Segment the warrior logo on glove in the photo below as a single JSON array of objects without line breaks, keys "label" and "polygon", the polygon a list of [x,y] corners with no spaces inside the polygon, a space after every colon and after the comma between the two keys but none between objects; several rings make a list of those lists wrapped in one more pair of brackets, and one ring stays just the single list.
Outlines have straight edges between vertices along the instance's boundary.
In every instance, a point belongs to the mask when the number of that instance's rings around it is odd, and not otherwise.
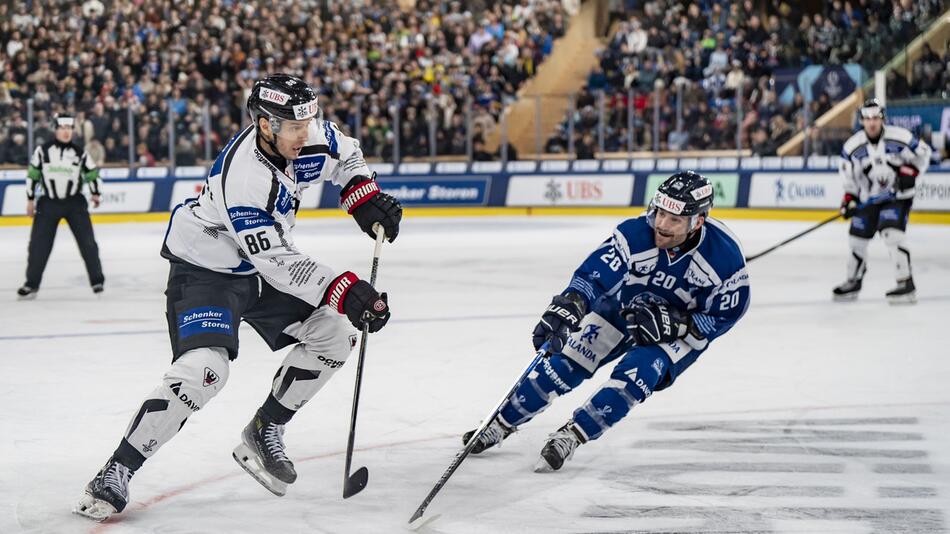
[{"label": "warrior logo on glove", "polygon": [[341,193],[341,207],[353,216],[360,228],[372,238],[377,238],[372,226],[377,223],[381,225],[389,242],[393,242],[398,235],[402,214],[402,209],[398,199],[386,193],[380,191],[374,173],[372,179],[364,176],[356,176],[344,187]]}]

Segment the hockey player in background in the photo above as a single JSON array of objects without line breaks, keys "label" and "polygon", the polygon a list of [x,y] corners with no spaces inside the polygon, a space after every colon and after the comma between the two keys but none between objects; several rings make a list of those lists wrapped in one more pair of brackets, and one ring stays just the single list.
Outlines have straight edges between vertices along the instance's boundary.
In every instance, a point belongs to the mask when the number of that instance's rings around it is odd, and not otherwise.
[{"label": "hockey player in background", "polygon": [[329,180],[343,187],[341,202],[363,230],[375,238],[374,224],[379,223],[390,242],[397,237],[402,211],[398,200],[380,191],[364,161],[357,141],[342,134],[334,123],[322,120],[315,92],[302,79],[277,73],[255,83],[246,105],[253,123],[233,138],[214,161],[201,194],[178,205],[172,213],[161,254],[171,262],[167,288],[167,316],[173,363],[155,390],[149,394],[132,419],[115,452],[89,484],[74,511],[99,522],[124,509],[129,499],[128,483],[140,466],[180,430],[192,413],[203,408],[227,384],[230,361],[238,357],[238,329],[242,320],[250,324],[274,351],[293,344],[273,380],[270,391],[244,431],[233,456],[250,475],[276,495],[282,495],[297,476],[282,439],[284,425],[316,394],[345,362],[357,338],[355,329],[367,322],[370,333],[380,330],[391,317],[386,296],[349,271],[339,272],[298,250],[293,241],[295,214],[303,191],[312,181]]},{"label": "hockey player in background", "polygon": [[[573,390],[606,364],[617,361],[608,381],[574,413],[572,419],[551,435],[543,447],[536,471],[559,470],[579,445],[598,438],[627,414],[629,410],[659,390],[669,387],[707,348],[710,342],[727,332],[745,313],[749,300],[749,282],[739,242],[723,224],[708,217],[714,193],[712,184],[703,176],[689,171],[674,174],[659,187],[645,215],[621,223],[609,238],[582,263],[565,290],[554,298],[534,330],[533,343],[538,350],[547,343],[547,352],[478,439],[472,451],[477,454],[497,444],[549,406],[555,398]],[[468,431],[462,440],[467,443],[474,433]]]},{"label": "hockey player in background", "polygon": [[[897,126],[884,124],[885,110],[875,98],[866,101],[860,111],[863,129],[848,139],[842,150],[839,172],[844,182],[844,196],[840,210],[845,218],[851,218],[850,233],[851,254],[847,266],[847,281],[833,289],[834,299],[840,301],[855,300],[862,287],[862,281],[867,269],[867,253],[870,240],[877,231],[882,235],[896,273],[897,287],[885,293],[890,303],[913,303],[917,300],[912,274],[910,253],[905,242],[905,233],[915,191],[916,179],[929,165],[932,150],[927,144],[916,139],[910,131]],[[859,211],[857,206],[870,200],[871,204]]]}]

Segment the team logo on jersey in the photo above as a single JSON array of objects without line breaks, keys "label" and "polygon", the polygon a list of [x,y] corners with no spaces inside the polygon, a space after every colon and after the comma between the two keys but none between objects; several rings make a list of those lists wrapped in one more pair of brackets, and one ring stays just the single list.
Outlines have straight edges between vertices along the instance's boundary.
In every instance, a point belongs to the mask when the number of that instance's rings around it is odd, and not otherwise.
[{"label": "team logo on jersey", "polygon": [[355,347],[357,343],[357,339],[358,339],[356,334],[351,334],[349,337],[350,346],[351,350]]},{"label": "team logo on jersey", "polygon": [[585,330],[581,336],[581,340],[586,343],[591,344],[596,340],[599,335],[601,327],[598,325],[590,324],[585,327]]},{"label": "team logo on jersey", "polygon": [[651,365],[653,369],[657,372],[658,376],[663,374],[664,367],[664,363],[662,359],[658,358],[654,360],[654,361]]},{"label": "team logo on jersey", "polygon": [[647,274],[653,271],[657,265],[658,261],[658,256],[656,256],[640,261],[636,261],[634,264],[634,270],[639,274]]},{"label": "team logo on jersey", "polygon": [[220,378],[218,374],[208,367],[204,367],[204,371],[203,386],[206,387],[213,385],[219,382]]}]

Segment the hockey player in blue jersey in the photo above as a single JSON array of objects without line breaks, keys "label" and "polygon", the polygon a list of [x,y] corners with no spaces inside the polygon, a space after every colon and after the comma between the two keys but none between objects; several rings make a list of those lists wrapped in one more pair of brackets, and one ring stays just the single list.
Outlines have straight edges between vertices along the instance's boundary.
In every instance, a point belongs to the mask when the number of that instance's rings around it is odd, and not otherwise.
[{"label": "hockey player in blue jersey", "polygon": [[[534,330],[533,341],[536,349],[548,345],[548,357],[541,359],[482,434],[472,451],[476,454],[496,445],[549,406],[555,398],[571,391],[609,362],[617,362],[609,378],[601,388],[573,413],[572,419],[548,437],[535,471],[558,471],[579,445],[597,438],[655,392],[667,388],[706,350],[710,342],[727,332],[743,316],[749,304],[749,281],[741,248],[735,236],[720,222],[707,217],[713,201],[713,187],[707,178],[688,170],[673,175],[660,185],[645,215],[624,221],[576,270],[567,288],[554,298]],[[463,439],[467,443],[474,433],[467,432]]]}]

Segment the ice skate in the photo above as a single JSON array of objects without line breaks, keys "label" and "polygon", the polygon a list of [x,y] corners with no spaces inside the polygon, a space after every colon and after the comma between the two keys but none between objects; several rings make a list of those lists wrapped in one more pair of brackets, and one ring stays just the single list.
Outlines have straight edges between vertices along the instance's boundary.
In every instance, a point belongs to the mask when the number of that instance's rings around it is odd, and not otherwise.
[{"label": "ice skate", "polygon": [[897,287],[887,292],[886,296],[890,304],[912,304],[916,303],[916,292],[914,283],[912,277],[898,281]]},{"label": "ice skate", "polygon": [[293,464],[286,455],[283,439],[284,426],[273,422],[259,410],[254,418],[247,426],[242,433],[242,443],[233,450],[233,457],[244,470],[275,495],[282,496],[286,494],[287,485],[293,483],[297,477]]},{"label": "ice skate", "polygon": [[844,302],[856,300],[862,287],[862,279],[850,279],[833,289],[833,297],[835,301]]},{"label": "ice skate", "polygon": [[535,472],[541,473],[557,471],[563,466],[564,462],[571,458],[577,446],[587,441],[574,425],[572,420],[558,430],[550,435],[548,440],[541,451],[540,458],[535,467]]},{"label": "ice skate", "polygon": [[128,484],[135,472],[111,458],[92,480],[88,483],[73,512],[77,514],[99,522],[104,521],[116,513],[122,512],[129,500]]},{"label": "ice skate", "polygon": [[[510,435],[517,430],[513,427],[509,427],[503,423],[496,417],[478,438],[476,443],[471,450],[471,454],[478,454],[491,447],[499,444]],[[463,436],[463,444],[468,444],[476,430],[467,431]]]},{"label": "ice skate", "polygon": [[17,290],[18,300],[32,300],[36,298],[39,289],[37,289],[24,285]]},{"label": "ice skate", "polygon": [[104,288],[103,284],[99,283],[100,284],[95,284],[91,286],[92,292],[98,296],[102,296],[101,295],[104,290]]}]

